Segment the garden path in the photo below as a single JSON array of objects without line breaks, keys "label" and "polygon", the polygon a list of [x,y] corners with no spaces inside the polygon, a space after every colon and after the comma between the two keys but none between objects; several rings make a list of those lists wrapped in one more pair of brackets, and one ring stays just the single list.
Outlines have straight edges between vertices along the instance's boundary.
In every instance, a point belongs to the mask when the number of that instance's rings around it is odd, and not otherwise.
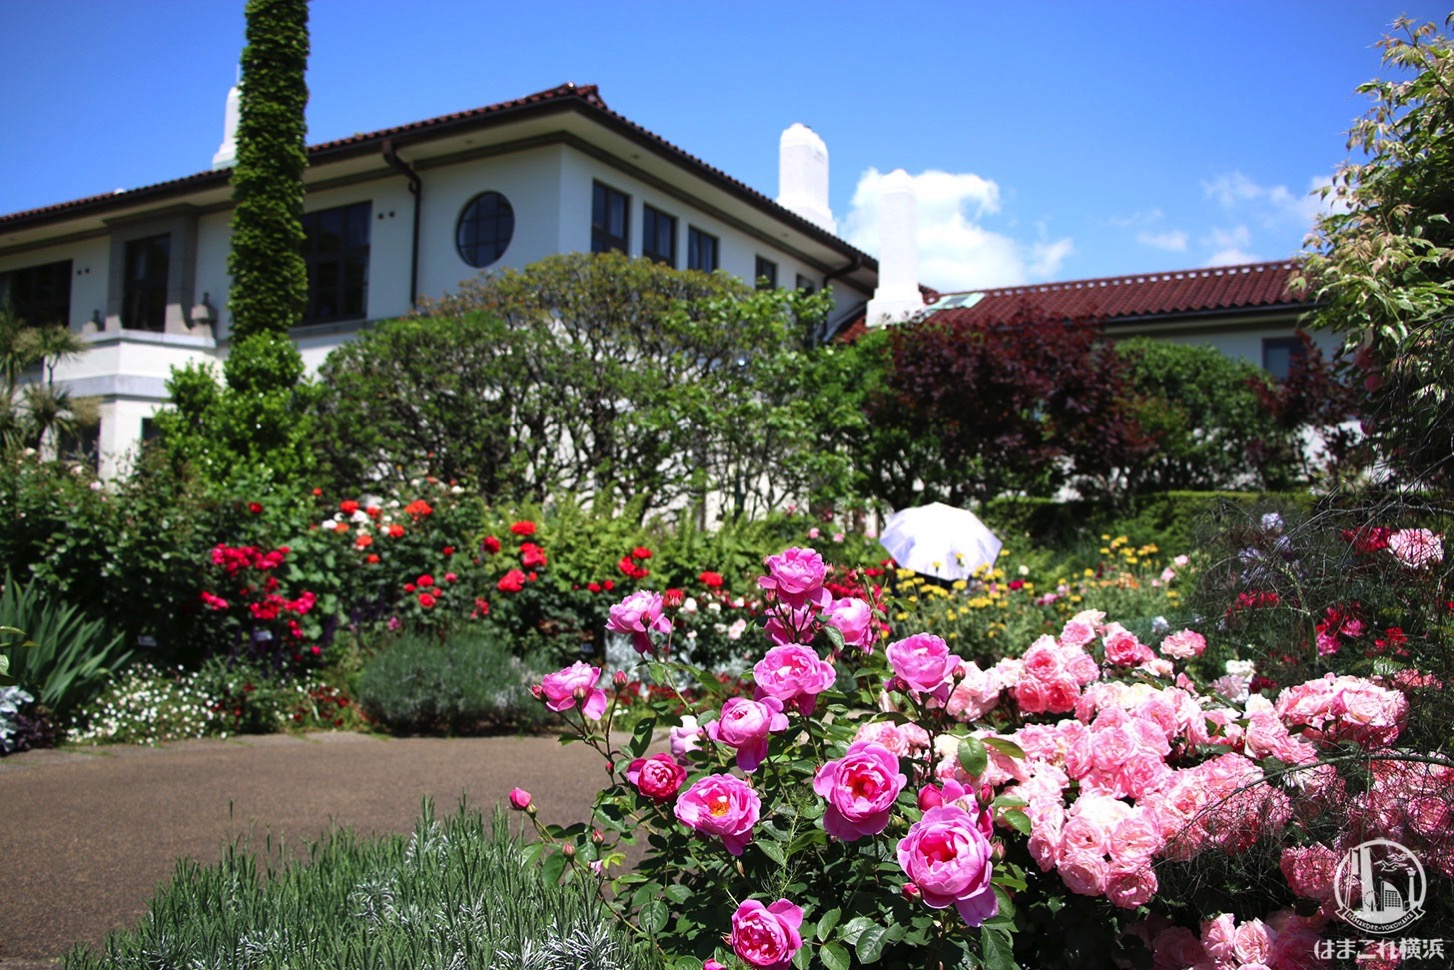
[{"label": "garden path", "polygon": [[187,855],[205,864],[219,860],[224,844],[251,832],[260,847],[267,833],[298,848],[338,825],[366,834],[412,831],[424,797],[431,797],[440,815],[454,811],[461,796],[487,812],[517,785],[532,792],[543,820],[563,823],[586,819],[595,791],[605,779],[601,758],[583,745],[560,746],[554,736],[447,739],[423,738],[392,739],[352,733],[323,733],[301,736],[279,735],[172,743],[154,748],[122,746],[27,752],[0,759],[0,970],[35,970],[52,966],[76,942],[99,945],[110,931],[135,925],[157,886],[171,876],[177,859]]}]

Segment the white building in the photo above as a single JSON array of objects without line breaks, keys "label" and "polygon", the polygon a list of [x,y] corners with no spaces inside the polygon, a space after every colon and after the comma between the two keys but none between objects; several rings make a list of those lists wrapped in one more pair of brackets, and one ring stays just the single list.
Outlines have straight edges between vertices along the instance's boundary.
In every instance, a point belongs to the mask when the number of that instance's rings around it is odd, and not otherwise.
[{"label": "white building", "polygon": [[[295,338],[309,368],[371,322],[406,315],[420,297],[439,297],[479,271],[525,266],[554,253],[617,249],[682,268],[716,270],[781,286],[832,290],[835,308],[829,325],[839,325],[860,310],[877,285],[877,261],[836,237],[827,194],[827,151],[819,137],[799,124],[782,133],[779,204],[610,110],[594,86],[565,85],[524,98],[313,146],[305,179],[309,305]],[[65,322],[92,345],[89,353],[57,370],[57,379],[74,395],[99,398],[101,473],[107,476],[147,432],[149,416],[166,401],[165,383],[173,367],[225,357],[229,335],[227,258],[232,214],[230,179],[236,94],[229,98],[227,130],[212,169],[151,186],[0,216],[0,294],[29,322]]]}]

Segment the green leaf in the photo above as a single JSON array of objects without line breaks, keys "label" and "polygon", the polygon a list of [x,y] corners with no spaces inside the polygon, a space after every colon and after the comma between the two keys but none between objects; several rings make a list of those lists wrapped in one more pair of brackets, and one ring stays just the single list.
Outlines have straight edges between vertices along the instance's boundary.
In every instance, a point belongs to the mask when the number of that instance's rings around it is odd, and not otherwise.
[{"label": "green leaf", "polygon": [[647,935],[656,936],[665,928],[668,920],[669,913],[666,903],[658,898],[650,901],[639,910],[638,921],[641,928]]},{"label": "green leaf", "polygon": [[1011,937],[1008,931],[999,927],[984,926],[981,933],[981,945],[984,967],[988,970],[1020,970],[1014,959]]},{"label": "green leaf", "polygon": [[819,950],[820,957],[827,970],[848,970],[850,963],[849,955],[845,948],[837,943],[830,942],[823,945]]},{"label": "green leaf", "polygon": [[690,888],[681,884],[673,884],[666,887],[663,894],[670,902],[677,904],[685,903],[692,895]]},{"label": "green leaf", "polygon": [[629,749],[634,758],[642,757],[650,744],[656,723],[655,718],[649,716],[644,718],[635,725]]},{"label": "green leaf", "polygon": [[833,651],[841,653],[845,648],[846,644],[842,631],[832,625],[826,624],[821,628],[822,634],[826,637],[830,644]]},{"label": "green leaf", "polygon": [[764,841],[760,841],[755,843],[763,853],[765,855],[779,866],[786,866],[787,862],[787,858],[781,847],[776,843]]},{"label": "green leaf", "polygon": [[856,943],[862,933],[875,925],[872,919],[866,916],[857,916],[844,925],[840,933],[840,938],[845,942],[852,944]]},{"label": "green leaf", "polygon": [[982,740],[984,744],[1009,757],[1023,760],[1027,755],[1020,746],[1014,742],[1003,738],[995,737],[988,737]]},{"label": "green leaf", "polygon": [[885,928],[879,925],[872,925],[864,930],[859,936],[855,943],[855,952],[860,962],[866,964],[877,962],[882,956],[886,932]]},{"label": "green leaf", "polygon": [[1000,814],[1000,818],[1009,824],[1017,831],[1025,835],[1030,835],[1032,827],[1031,821],[1026,813],[1019,809],[1014,808],[1005,810]]},{"label": "green leaf", "polygon": [[827,940],[830,933],[837,925],[841,917],[841,908],[834,907],[823,914],[818,921],[816,936],[820,942]]},{"label": "green leaf", "polygon": [[984,773],[988,765],[988,754],[984,743],[975,737],[965,737],[960,740],[957,753],[958,762],[965,772],[976,778]]}]

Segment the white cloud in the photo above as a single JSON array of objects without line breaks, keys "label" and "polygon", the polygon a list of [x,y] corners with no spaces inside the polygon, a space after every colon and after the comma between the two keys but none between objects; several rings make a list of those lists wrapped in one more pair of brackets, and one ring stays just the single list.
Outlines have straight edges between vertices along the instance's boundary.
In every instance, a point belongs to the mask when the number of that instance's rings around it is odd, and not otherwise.
[{"label": "white cloud", "polygon": [[1331,182],[1330,176],[1314,176],[1308,180],[1307,189],[1299,194],[1282,185],[1264,186],[1256,183],[1239,170],[1202,182],[1203,195],[1213,200],[1224,210],[1255,219],[1264,226],[1270,228],[1282,227],[1292,223],[1301,229],[1310,230],[1318,217],[1333,210],[1332,198],[1323,199],[1319,190]]},{"label": "white cloud", "polygon": [[[998,184],[975,174],[931,170],[912,176],[917,202],[917,241],[920,282],[944,292],[1014,285],[1053,277],[1074,247],[1070,238],[1049,239],[1046,227],[1040,226],[1038,238],[1026,242],[984,227],[985,217],[999,214],[1001,195]],[[884,175],[873,167],[861,175],[842,226],[843,238],[873,255],[879,252],[878,209],[880,188]]]},{"label": "white cloud", "polygon": [[1139,244],[1168,251],[1181,252],[1187,250],[1188,234],[1183,230],[1170,230],[1159,232],[1152,232],[1148,230],[1142,230],[1136,234],[1136,240]]},{"label": "white cloud", "polygon": [[1260,257],[1251,252],[1252,235],[1247,226],[1243,224],[1229,229],[1215,228],[1201,241],[1212,250],[1212,254],[1206,261],[1205,265],[1213,267],[1248,263],[1260,261]]}]

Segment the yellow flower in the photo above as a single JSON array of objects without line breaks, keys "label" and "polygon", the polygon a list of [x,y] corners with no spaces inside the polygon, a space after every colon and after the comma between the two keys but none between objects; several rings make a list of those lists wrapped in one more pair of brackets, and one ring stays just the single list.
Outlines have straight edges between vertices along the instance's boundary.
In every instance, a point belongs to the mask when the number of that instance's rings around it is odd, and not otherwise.
[{"label": "yellow flower", "polygon": [[1083,597],[1079,595],[1071,595],[1068,600],[1073,603],[1079,603],[1082,601]]},{"label": "yellow flower", "polygon": [[951,588],[956,591],[964,591],[968,585],[967,580],[957,580],[953,583]]},{"label": "yellow flower", "polygon": [[900,612],[896,614],[896,619],[899,621],[903,621],[908,619],[908,612]]},{"label": "yellow flower", "polygon": [[1086,568],[1083,573],[1084,577],[1089,578],[1093,578],[1095,575],[1094,569]]}]

